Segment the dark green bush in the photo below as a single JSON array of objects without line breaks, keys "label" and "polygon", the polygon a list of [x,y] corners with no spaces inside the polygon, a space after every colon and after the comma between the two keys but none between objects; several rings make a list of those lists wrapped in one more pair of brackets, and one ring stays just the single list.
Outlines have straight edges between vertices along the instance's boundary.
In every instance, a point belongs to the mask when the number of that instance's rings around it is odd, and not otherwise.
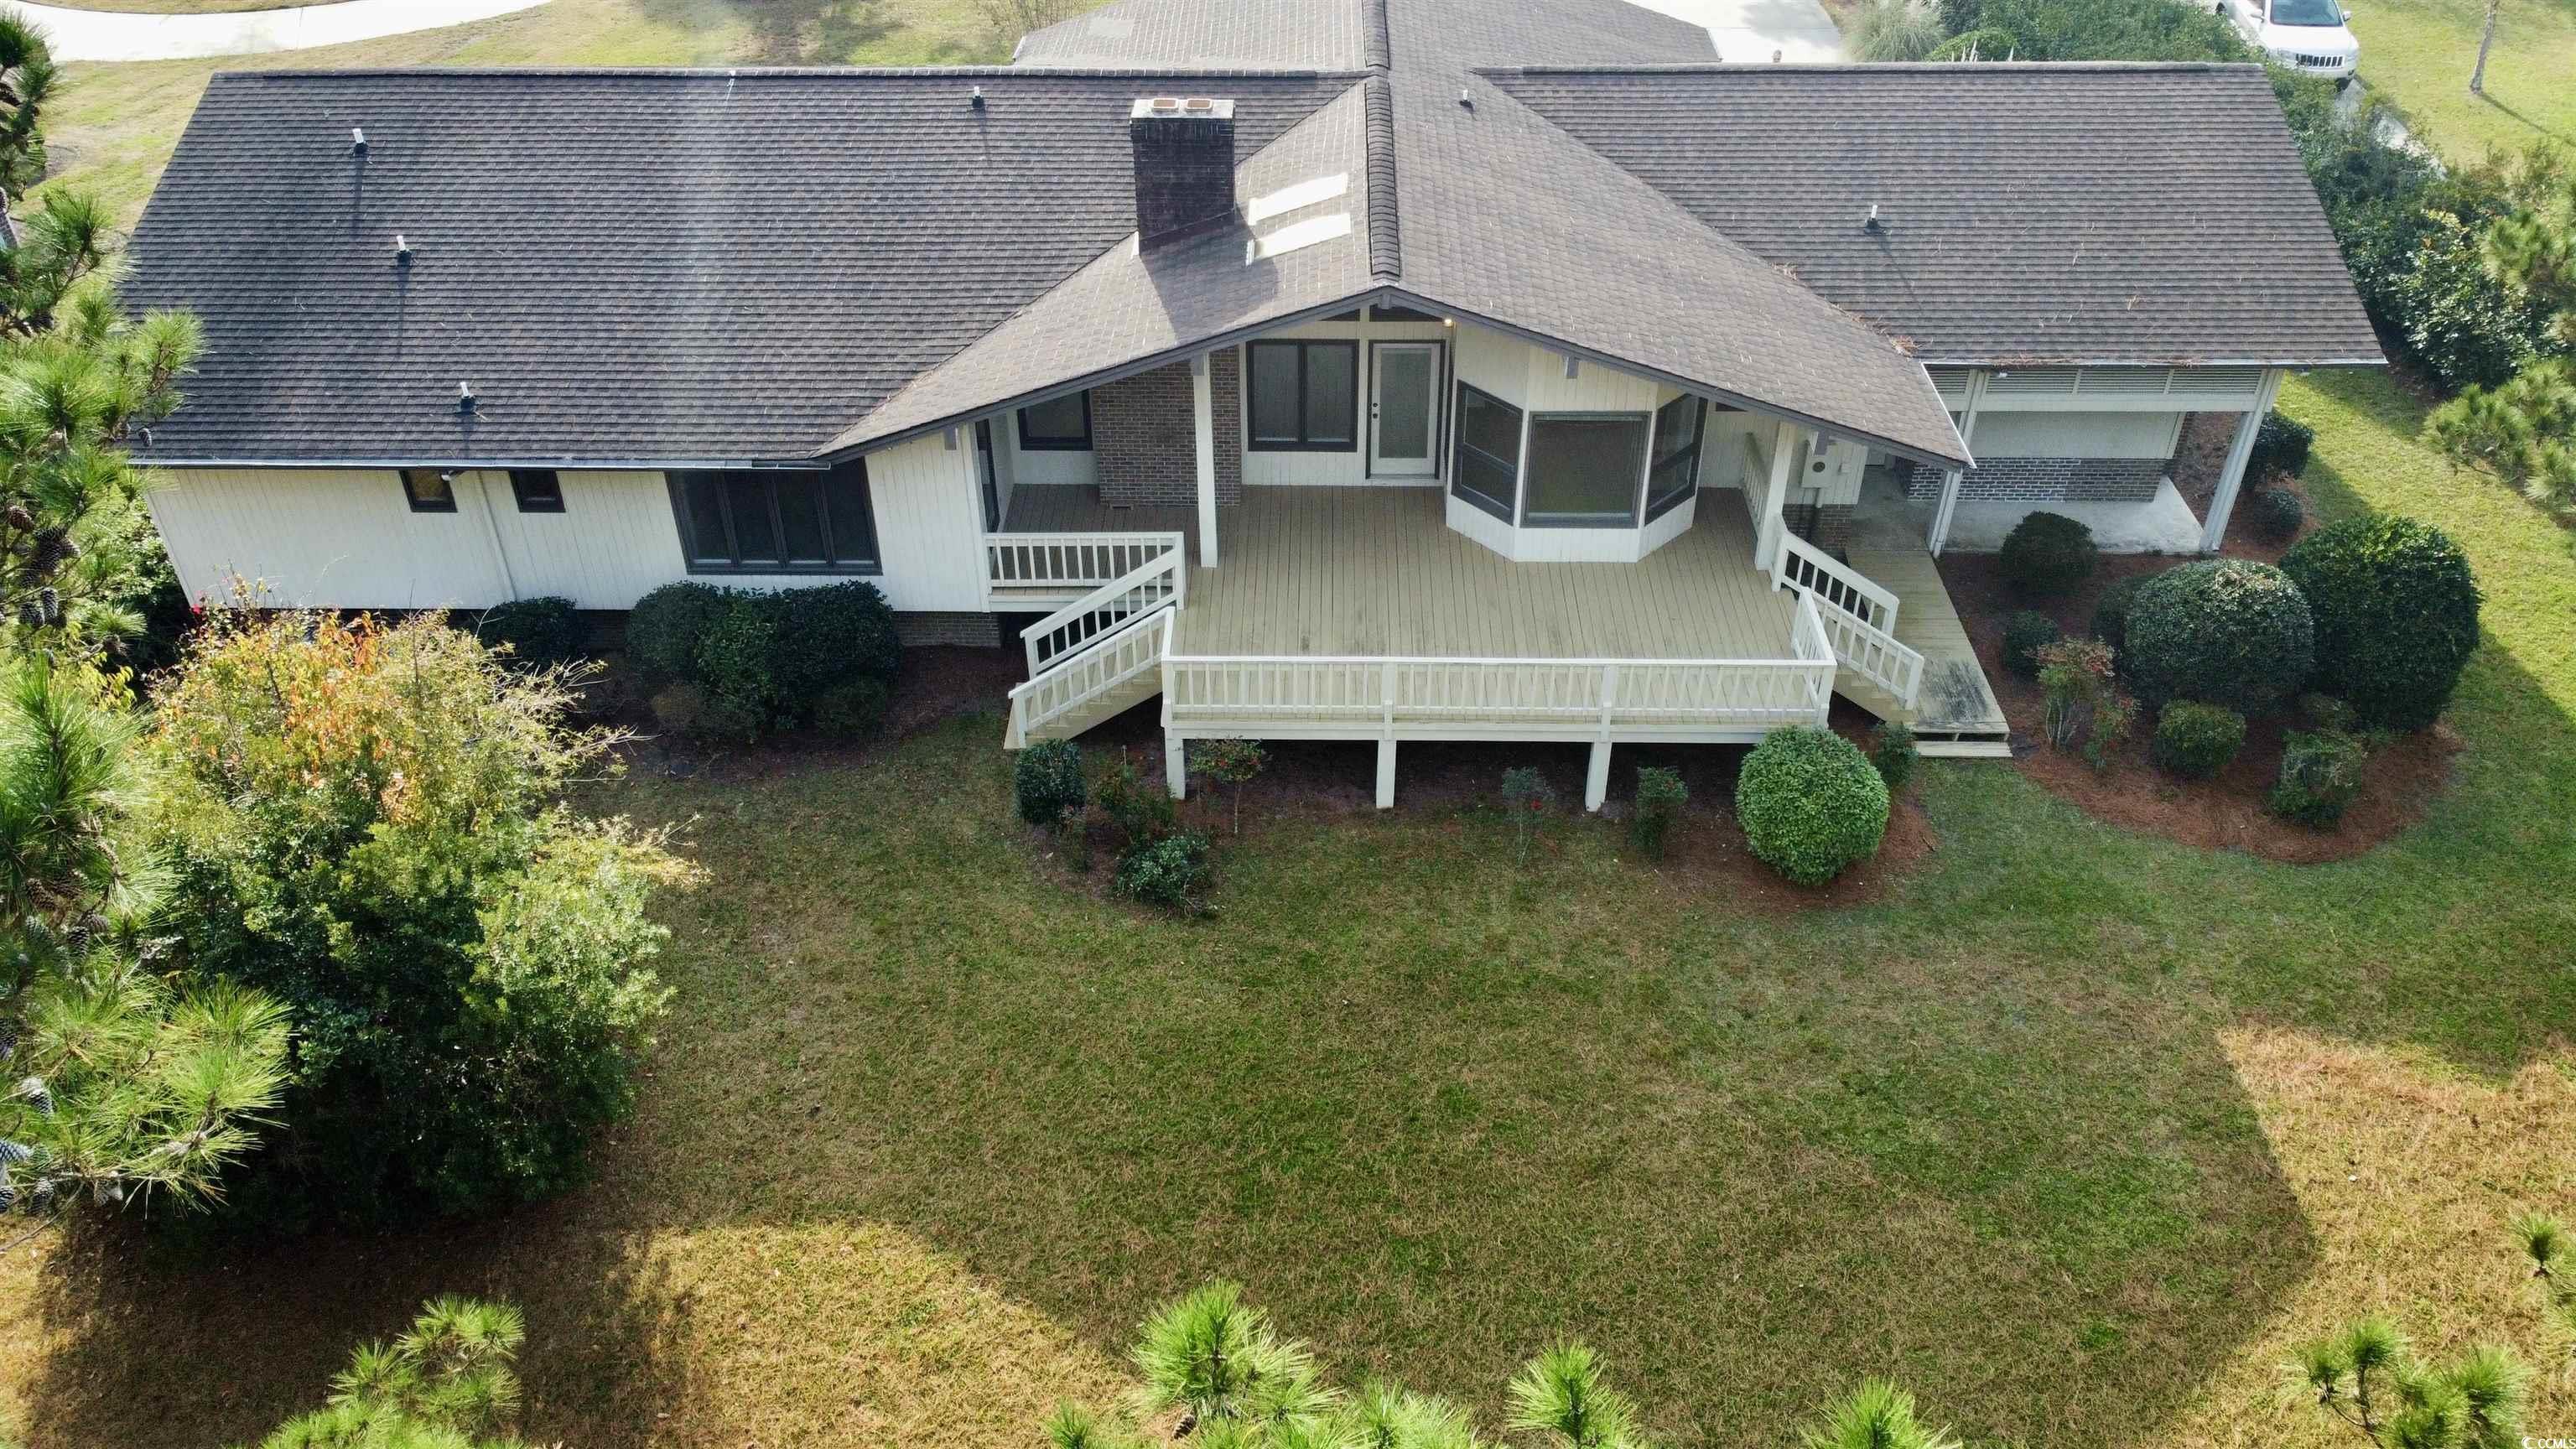
[{"label": "dark green bush", "polygon": [[2104,587],[2097,597],[2091,624],[2092,635],[2110,646],[2117,654],[2126,650],[2128,616],[2137,591],[2151,576],[2133,575],[2115,580]]},{"label": "dark green bush", "polygon": [[2267,413],[2258,426],[2256,438],[2249,456],[2248,474],[2256,480],[2266,480],[2276,473],[2297,477],[2304,473],[2314,441],[2314,428],[2274,410]]},{"label": "dark green bush", "polygon": [[881,730],[891,701],[891,689],[882,679],[861,676],[827,687],[816,697],[811,712],[811,722],[816,730],[837,740],[862,741],[875,738]]},{"label": "dark green bush", "polygon": [[1195,832],[1177,832],[1132,843],[1118,858],[1114,880],[1115,890],[1128,897],[1171,910],[1191,910],[1203,894],[1209,881],[1206,837]]},{"label": "dark green bush", "polygon": [[665,685],[649,698],[648,707],[658,727],[671,734],[692,738],[703,736],[708,729],[709,715],[705,691],[693,683],[681,681]]},{"label": "dark green bush", "polygon": [[1875,854],[1883,838],[1891,811],[1888,788],[1867,757],[1853,744],[1829,732],[1800,727],[1775,731],[1747,755],[1740,771],[1734,803],[1752,853],[1794,883],[1812,886],[1826,884],[1850,866]]},{"label": "dark green bush", "polygon": [[2304,682],[2314,662],[2315,632],[2308,605],[2296,584],[2280,569],[2244,560],[2216,559],[2186,563],[2150,580],[2133,597],[2128,618],[2125,678],[2151,708],[2175,699],[2196,699],[2255,716],[2270,712]]},{"label": "dark green bush", "polygon": [[1870,760],[1892,794],[1900,791],[1909,783],[1918,762],[1919,754],[1915,735],[1908,724],[1886,720],[1873,727],[1871,734]]},{"label": "dark green bush", "polygon": [[2307,691],[2298,696],[2294,704],[2298,717],[2315,729],[2349,732],[2356,723],[2353,711],[2344,701],[2319,691]]},{"label": "dark green bush", "polygon": [[705,692],[708,729],[718,735],[746,741],[757,738],[776,724],[782,703],[774,663],[781,611],[774,595],[744,593],[730,596],[724,609],[708,622],[698,641],[695,680]]},{"label": "dark green bush", "polygon": [[731,591],[696,582],[681,582],[658,587],[640,598],[629,613],[626,629],[626,652],[629,665],[649,686],[697,678],[697,650],[707,627],[727,610]]},{"label": "dark green bush", "polygon": [[1088,799],[1080,748],[1071,740],[1052,740],[1027,745],[1020,753],[1014,765],[1015,804],[1022,819],[1040,828],[1053,829],[1082,812]]},{"label": "dark green bush", "polygon": [[1669,835],[1690,795],[1677,769],[1644,766],[1637,771],[1636,793],[1629,831],[1632,843],[1649,858],[1660,859],[1665,855]]},{"label": "dark green bush", "polygon": [[2384,516],[2345,521],[2317,531],[2283,556],[2282,568],[2306,594],[2316,619],[2314,687],[2344,700],[2363,724],[2410,730],[2426,728],[2439,717],[2478,643],[2481,597],[2465,554],[2442,531],[2409,518]]},{"label": "dark green bush", "polygon": [[506,602],[483,612],[474,631],[487,647],[508,644],[515,662],[529,667],[542,668],[567,663],[584,656],[589,631],[570,598],[547,596]]},{"label": "dark green bush", "polygon": [[2001,60],[2008,52],[2025,61],[2187,61],[2242,62],[2254,59],[2228,22],[2201,4],[2137,4],[2122,0],[1941,0],[1939,11],[1945,32],[1954,35],[1980,30],[2002,32],[2010,42],[1985,47],[1988,60]]},{"label": "dark green bush", "polygon": [[1124,750],[1104,769],[1093,798],[1127,849],[1171,835],[1176,826],[1177,807],[1166,785],[1145,778]]},{"label": "dark green bush", "polygon": [[2266,488],[2253,494],[2244,505],[2248,525],[2255,537],[2266,543],[2283,544],[2294,538],[2305,521],[2305,507],[2298,495],[2285,488]]},{"label": "dark green bush", "polygon": [[2026,594],[2044,597],[2061,595],[2092,575],[2098,565],[2099,553],[2088,525],[2063,515],[2041,511],[2026,515],[2007,535],[1997,560],[2004,579]]},{"label": "dark green bush", "polygon": [[2012,614],[2005,623],[2001,659],[2007,671],[2024,678],[2036,678],[2038,671],[2038,651],[2061,638],[2061,632],[2054,619],[2038,611],[2024,610]]},{"label": "dark green bush", "polygon": [[779,591],[773,670],[778,697],[799,717],[809,713],[825,694],[850,681],[863,678],[890,682],[899,671],[901,654],[892,611],[879,588],[862,580]]},{"label": "dark green bush", "polygon": [[2225,707],[2178,699],[2165,705],[2160,713],[2150,751],[2157,765],[2185,778],[2206,779],[2220,774],[2239,752],[2246,734],[2245,717]]},{"label": "dark green bush", "polygon": [[2360,741],[2341,731],[2323,730],[2312,733],[2292,731],[2286,735],[2280,777],[2268,801],[2269,808],[2284,819],[2319,829],[2336,826],[2360,788],[2367,753]]}]

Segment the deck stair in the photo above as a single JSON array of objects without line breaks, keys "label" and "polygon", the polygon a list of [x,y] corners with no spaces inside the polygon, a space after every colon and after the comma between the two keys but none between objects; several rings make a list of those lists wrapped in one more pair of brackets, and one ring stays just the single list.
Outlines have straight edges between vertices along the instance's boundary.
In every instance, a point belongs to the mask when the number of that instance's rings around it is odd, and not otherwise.
[{"label": "deck stair", "polygon": [[1917,699],[1904,706],[1868,679],[1847,668],[1838,675],[1836,691],[1882,719],[1901,720],[1914,728],[1921,754],[1937,757],[2009,757],[2009,726],[1931,556],[1917,543],[1909,547],[1875,546],[1856,541],[1848,549],[1849,566],[1901,600],[1893,630],[1896,638],[1923,658]]},{"label": "deck stair", "polygon": [[1022,634],[1031,677],[1010,692],[1011,708],[1005,748],[1016,750],[1033,741],[1072,737],[1162,692],[1162,662],[1169,653],[1173,619],[1185,602],[1188,567],[1185,551],[1174,549],[1158,555],[1029,626]]}]

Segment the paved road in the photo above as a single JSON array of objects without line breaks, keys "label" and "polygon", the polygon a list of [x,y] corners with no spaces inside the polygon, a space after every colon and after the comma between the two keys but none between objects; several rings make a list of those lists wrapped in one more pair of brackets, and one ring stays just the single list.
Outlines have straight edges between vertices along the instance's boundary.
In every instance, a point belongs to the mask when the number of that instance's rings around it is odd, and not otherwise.
[{"label": "paved road", "polygon": [[312,48],[465,23],[530,8],[545,0],[340,0],[336,3],[247,12],[165,15],[82,10],[30,3],[10,6],[44,27],[57,60],[122,61],[208,57]]},{"label": "paved road", "polygon": [[1647,8],[1701,25],[1710,32],[1721,60],[1730,63],[1782,62],[1797,63],[1833,62],[1842,59],[1841,35],[1817,0],[1633,0]]}]

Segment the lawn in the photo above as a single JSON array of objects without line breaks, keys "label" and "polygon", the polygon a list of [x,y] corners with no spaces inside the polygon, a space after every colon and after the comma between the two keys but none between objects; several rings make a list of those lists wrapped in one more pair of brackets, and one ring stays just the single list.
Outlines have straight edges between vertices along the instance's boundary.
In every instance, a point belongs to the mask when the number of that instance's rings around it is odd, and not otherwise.
[{"label": "lawn", "polygon": [[[1559,1333],[1594,1340],[1673,1445],[1784,1444],[1811,1404],[1866,1372],[1896,1373],[1980,1443],[2086,1446],[2342,1442],[2276,1402],[2275,1366],[2297,1339],[2376,1308],[2440,1347],[2493,1337],[2550,1352],[2500,1228],[2521,1207],[2576,1208],[2576,994],[2565,943],[2576,936],[2576,580],[2566,534],[2496,487],[2455,473],[2411,441],[2421,410],[2382,376],[2295,382],[2284,406],[2320,427],[2312,490],[2329,512],[2402,507],[2450,528],[2476,557],[2493,631],[2459,702],[2460,782],[2415,831],[2354,863],[2303,869],[2196,851],[2092,824],[2003,766],[1934,766],[1920,787],[1941,847],[1882,903],[1852,911],[1762,914],[1626,860],[1608,827],[1561,820],[1523,873],[1495,816],[1457,802],[1268,821],[1226,860],[1219,921],[1169,922],[1064,887],[1009,820],[997,719],[961,720],[860,762],[625,780],[601,804],[685,829],[711,883],[674,906],[666,975],[681,990],[635,1124],[605,1150],[601,1182],[563,1202],[484,1227],[188,1257],[107,1237],[36,1241],[0,1263],[0,1398],[48,1449],[228,1442],[319,1396],[343,1349],[436,1290],[505,1295],[530,1310],[529,1437],[583,1444],[1020,1446],[1056,1395],[1115,1393],[1126,1329],[1154,1302],[1210,1274],[1237,1275],[1352,1376],[1383,1371],[1493,1407],[1509,1368]],[[2542,1386],[2534,1428],[2571,1422],[2576,1394],[2560,1376]]]},{"label": "lawn", "polygon": [[2576,0],[2504,0],[2486,74],[2484,98],[2467,92],[2485,8],[2482,0],[2354,0],[2349,24],[2362,44],[2361,79],[2410,111],[2446,153],[2468,161],[2492,145],[2517,150],[2540,138],[2576,142]]}]

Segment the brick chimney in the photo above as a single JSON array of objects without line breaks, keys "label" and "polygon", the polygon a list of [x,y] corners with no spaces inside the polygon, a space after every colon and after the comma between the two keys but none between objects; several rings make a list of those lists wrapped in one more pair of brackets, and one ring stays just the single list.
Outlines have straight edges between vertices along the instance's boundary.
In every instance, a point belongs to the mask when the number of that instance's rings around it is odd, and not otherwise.
[{"label": "brick chimney", "polygon": [[1130,133],[1134,159],[1136,211],[1141,244],[1146,251],[1231,222],[1234,215],[1234,102],[1224,99],[1165,97],[1137,99],[1131,108]]}]

